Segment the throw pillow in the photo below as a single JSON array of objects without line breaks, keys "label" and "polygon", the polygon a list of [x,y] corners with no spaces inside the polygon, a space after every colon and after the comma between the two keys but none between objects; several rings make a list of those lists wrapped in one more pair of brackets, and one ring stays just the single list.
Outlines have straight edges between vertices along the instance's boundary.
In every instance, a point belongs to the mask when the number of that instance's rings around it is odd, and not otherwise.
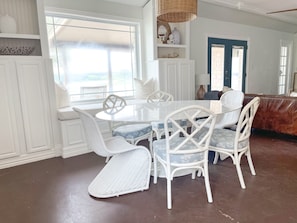
[{"label": "throw pillow", "polygon": [[56,83],[55,84],[56,100],[56,102],[57,108],[61,108],[70,106],[70,102],[69,95],[67,90],[63,85]]},{"label": "throw pillow", "polygon": [[222,90],[223,94],[224,93],[228,91],[233,90],[232,88],[225,86],[224,86]]},{"label": "throw pillow", "polygon": [[152,78],[145,81],[135,78],[134,77],[135,91],[135,98],[138,99],[146,99],[148,95],[150,95],[153,91],[154,93],[155,88],[155,84],[153,79]]}]

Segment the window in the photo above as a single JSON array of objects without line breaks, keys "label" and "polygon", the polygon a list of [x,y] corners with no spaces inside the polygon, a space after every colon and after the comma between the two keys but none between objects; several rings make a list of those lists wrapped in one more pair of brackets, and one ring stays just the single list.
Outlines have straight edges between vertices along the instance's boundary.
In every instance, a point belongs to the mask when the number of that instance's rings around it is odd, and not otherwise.
[{"label": "window", "polygon": [[138,25],[134,23],[129,23],[101,20],[103,21],[78,18],[74,18],[59,16],[47,15],[46,17],[50,54],[53,61],[54,73],[54,78],[57,83],[62,83],[67,89],[69,93],[71,102],[78,102],[100,100],[104,99],[109,94],[114,93],[123,97],[133,97],[134,93],[133,78],[138,76],[138,63],[137,59],[138,51],[137,43],[138,35]]},{"label": "window", "polygon": [[289,58],[290,44],[287,44],[283,42],[281,45],[280,52],[280,68],[278,86],[278,94],[284,94],[286,93],[287,79],[289,73],[288,68],[289,70]]}]

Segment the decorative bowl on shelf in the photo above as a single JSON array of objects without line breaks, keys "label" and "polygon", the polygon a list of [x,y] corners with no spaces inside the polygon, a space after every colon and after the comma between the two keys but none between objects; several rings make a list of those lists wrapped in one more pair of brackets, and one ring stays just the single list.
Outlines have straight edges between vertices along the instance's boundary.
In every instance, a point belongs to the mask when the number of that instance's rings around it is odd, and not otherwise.
[{"label": "decorative bowl on shelf", "polygon": [[33,46],[17,46],[13,47],[9,46],[0,46],[0,55],[29,55],[34,51],[35,47]]}]

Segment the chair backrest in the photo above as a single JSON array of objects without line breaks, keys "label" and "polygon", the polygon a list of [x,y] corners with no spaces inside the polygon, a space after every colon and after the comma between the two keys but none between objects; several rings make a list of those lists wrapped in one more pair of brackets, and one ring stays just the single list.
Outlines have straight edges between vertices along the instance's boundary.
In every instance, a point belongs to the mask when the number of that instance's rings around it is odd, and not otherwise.
[{"label": "chair backrest", "polygon": [[102,135],[98,125],[96,122],[95,118],[90,114],[78,108],[74,107],[73,106],[73,110],[78,113],[82,123],[85,134],[88,147],[92,150],[97,154],[104,157],[107,157],[111,155],[111,153],[106,146]]},{"label": "chair backrest", "polygon": [[[249,103],[245,105],[240,114],[240,116],[237,125],[236,131],[235,142],[243,143],[247,143],[251,133],[252,124],[258,108],[260,103],[260,98],[258,97],[254,97]],[[235,143],[236,146],[238,146],[238,143]]]},{"label": "chair backrest", "polygon": [[126,105],[127,104],[124,98],[121,97],[117,95],[112,94],[108,96],[103,102],[103,106],[104,110],[113,108],[117,107],[121,107]]},{"label": "chair backrest", "polygon": [[223,105],[227,107],[235,107],[242,106],[244,98],[244,93],[241,91],[235,90],[231,90],[226,92],[221,96],[220,100]]},{"label": "chair backrest", "polygon": [[[209,110],[198,105],[191,105],[193,106],[188,106],[175,111],[168,115],[165,119],[164,128],[165,126],[165,134],[167,157],[167,161],[171,163],[171,165],[179,166],[179,164],[173,164],[174,160],[172,160],[175,154],[186,154],[188,159],[186,165],[183,161],[180,165],[181,169],[186,166],[208,161],[208,149],[210,140],[213,130],[215,122],[216,115]],[[182,119],[187,121],[192,127],[191,132],[185,130],[181,122],[178,121]],[[197,122],[197,118],[208,116],[201,122]],[[200,159],[192,159],[193,157],[197,156],[198,155]],[[203,133],[203,137],[197,137]],[[210,128],[205,128],[207,126]]]},{"label": "chair backrest", "polygon": [[170,94],[166,92],[160,90],[156,90],[158,91],[155,91],[149,95],[148,94],[147,101],[148,103],[163,102],[169,101],[173,101],[174,100],[173,95]]},{"label": "chair backrest", "polygon": [[235,109],[231,112],[226,113],[221,115],[217,117],[217,122],[215,128],[220,128],[229,127],[236,124],[238,121],[240,114],[244,98],[244,93],[240,91],[234,90],[233,90],[225,92],[221,97],[220,100],[223,106]]}]

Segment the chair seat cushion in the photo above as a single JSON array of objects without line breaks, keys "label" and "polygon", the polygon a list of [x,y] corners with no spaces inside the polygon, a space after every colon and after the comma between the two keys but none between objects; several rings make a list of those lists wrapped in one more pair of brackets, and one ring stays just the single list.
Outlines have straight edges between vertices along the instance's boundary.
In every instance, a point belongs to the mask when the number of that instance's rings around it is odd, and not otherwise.
[{"label": "chair seat cushion", "polygon": [[149,124],[133,124],[129,125],[126,125],[120,126],[113,130],[112,133],[113,136],[121,136],[127,139],[135,139],[142,136],[149,134],[152,130],[152,126]]},{"label": "chair seat cushion", "polygon": [[[164,129],[164,123],[162,122],[151,122],[152,128],[155,129]],[[172,125],[170,122],[168,126],[170,129],[172,126]]]},{"label": "chair seat cushion", "polygon": [[[198,162],[204,159],[204,154],[202,151],[201,153],[181,154],[183,155],[176,154],[172,154],[170,155],[171,163],[176,163],[181,164],[185,163]],[[161,159],[166,160],[166,139],[159,139],[161,140],[157,140],[153,141],[153,147],[155,154],[161,158]],[[171,145],[170,147],[172,148],[181,143],[185,138],[181,137],[170,141]],[[181,148],[182,150],[193,149],[194,145],[192,143],[188,142]]]},{"label": "chair seat cushion", "polygon": [[[162,122],[151,122],[152,128],[155,129],[164,129],[164,123]],[[178,120],[179,124],[184,127],[187,126],[187,121],[185,120]],[[168,126],[170,128],[172,128],[172,123],[169,123]]]},{"label": "chair seat cushion", "polygon": [[[234,150],[234,146],[235,138],[236,131],[231,130],[227,129],[214,129],[211,138],[210,142],[210,146],[221,148],[229,150]],[[248,146],[248,139],[239,143],[238,148],[239,149],[246,148],[244,147]],[[204,129],[202,129],[201,133],[199,136],[199,138],[203,136],[208,130],[208,129],[204,127]]]}]

